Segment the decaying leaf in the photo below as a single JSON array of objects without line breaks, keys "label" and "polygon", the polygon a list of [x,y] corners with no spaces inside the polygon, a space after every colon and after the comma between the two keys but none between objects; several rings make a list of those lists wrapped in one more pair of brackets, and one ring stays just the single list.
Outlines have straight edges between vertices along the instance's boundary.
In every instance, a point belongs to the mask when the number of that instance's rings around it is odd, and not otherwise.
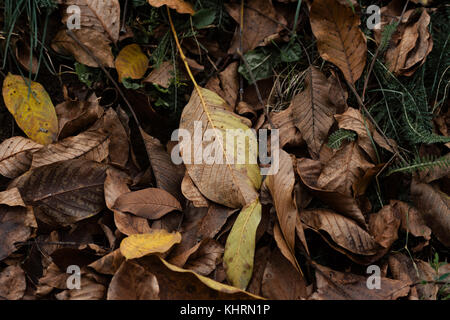
[{"label": "decaying leaf", "polygon": [[205,198],[194,184],[192,180],[187,173],[185,175],[182,181],[181,188],[183,194],[185,198],[192,202],[195,207],[208,207],[208,200]]},{"label": "decaying leaf", "polygon": [[142,257],[149,254],[156,253],[165,253],[174,245],[181,242],[181,234],[177,232],[175,233],[170,233],[163,229],[153,230],[149,233],[143,234],[137,234],[131,235],[123,240],[122,241],[120,247],[120,251],[123,256],[127,259],[133,259]]},{"label": "decaying leaf", "polygon": [[318,69],[311,66],[308,70],[305,82],[305,89],[292,100],[293,110],[292,109],[294,122],[308,145],[310,151],[313,158],[318,158],[320,150],[334,121],[333,116],[336,111],[334,105],[330,102],[328,94],[328,81],[324,74]]},{"label": "decaying leaf", "polygon": [[389,248],[394,241],[398,239],[398,230],[400,226],[401,222],[400,216],[393,206],[389,205],[386,205],[378,212],[370,215],[369,224],[369,229],[370,233],[374,238],[376,242],[385,248]]},{"label": "decaying leaf", "polygon": [[[203,149],[212,159],[213,164],[208,164],[203,161],[198,165],[198,156],[203,157],[195,142],[182,149],[182,158],[191,179],[203,195],[210,200],[232,208],[239,208],[251,203],[257,198],[261,182],[260,170],[256,160],[257,154],[257,143],[255,135],[249,128],[249,124],[246,118],[240,117],[232,112],[224,100],[214,93],[206,89],[200,89],[202,97],[195,90],[183,111],[180,122],[180,129],[186,129],[193,138],[201,126],[203,130],[211,129],[215,136],[214,142],[209,142],[204,139],[202,141]],[[240,135],[236,150],[232,142],[236,138],[227,139],[226,129],[230,132],[236,132]],[[239,164],[240,160],[244,164]]]},{"label": "decaying leaf", "polygon": [[6,191],[0,192],[0,233],[3,237],[0,237],[0,261],[4,259],[19,248],[15,246],[15,243],[28,240],[33,234],[33,230],[38,227],[33,212],[33,211],[30,207],[26,207],[17,188],[13,188]]},{"label": "decaying leaf", "polygon": [[40,144],[45,145],[55,141],[58,131],[58,121],[56,115],[55,109],[49,95],[41,84],[33,81],[29,84],[20,76],[10,74],[4,79],[2,93],[5,104],[9,111],[14,117],[18,125],[27,135],[30,139]]},{"label": "decaying leaf", "polygon": [[350,142],[336,152],[325,165],[317,181],[317,186],[323,189],[337,191],[341,193],[351,195],[352,193],[352,186],[360,180],[364,175],[366,171],[374,166],[366,160],[357,143],[358,142]]},{"label": "decaying leaf", "polygon": [[29,171],[12,181],[8,188],[18,187],[25,203],[34,207],[37,218],[51,225],[60,225],[65,226],[90,217],[100,212],[104,207],[104,196],[103,187],[106,175],[107,166],[90,160],[84,160],[77,159],[59,162],[44,166],[39,167]]},{"label": "decaying leaf", "polygon": [[145,74],[147,70],[149,61],[146,55],[142,51],[138,44],[131,44],[124,47],[119,53],[115,61],[115,66],[117,70],[119,77],[119,81],[122,81],[126,78],[137,79],[141,79]]},{"label": "decaying leaf", "polygon": [[182,210],[180,203],[172,196],[167,192],[161,189],[153,188],[148,188],[137,191],[125,193],[118,197],[113,207],[114,210],[118,210],[122,212],[127,212],[135,214],[135,215],[149,219],[158,219],[167,213],[176,210]]},{"label": "decaying leaf", "polygon": [[409,283],[403,281],[390,279],[381,277],[380,282],[380,289],[378,290],[369,289],[367,285],[367,275],[362,276],[349,273],[342,273],[316,264],[317,291],[309,298],[313,300],[395,300],[401,297],[407,296],[410,290]]},{"label": "decaying leaf", "polygon": [[183,14],[189,14],[193,15],[195,12],[191,4],[190,3],[183,0],[147,0],[150,5],[156,7],[160,7],[164,5],[166,5],[170,8],[176,10],[178,13]]},{"label": "decaying leaf", "polygon": [[76,136],[67,138],[55,143],[47,145],[34,153],[32,162],[31,169],[61,161],[73,159],[83,159],[101,162],[108,157],[110,140],[108,134],[103,132],[87,131]]},{"label": "decaying leaf", "polygon": [[17,136],[8,139],[4,141],[0,144],[0,174],[6,177],[11,178],[15,178],[25,172],[30,168],[32,159],[32,154],[42,148],[43,146],[29,139],[23,137]]},{"label": "decaying leaf", "polygon": [[364,230],[351,220],[332,211],[325,209],[311,209],[302,211],[301,220],[307,225],[317,231],[322,230],[329,234],[330,236],[337,244],[353,253],[361,255],[372,255],[376,253],[379,248],[373,237],[368,232]]},{"label": "decaying leaf", "polygon": [[0,299],[13,300],[17,300],[21,299],[24,295],[26,288],[26,280],[24,271],[18,266],[9,266],[0,271]]},{"label": "decaying leaf", "polygon": [[367,51],[367,46],[365,36],[359,27],[360,23],[360,18],[350,7],[333,0],[315,0],[312,5],[310,11],[310,17],[311,27],[314,35],[317,39],[317,44],[320,55],[325,60],[329,61],[338,66],[344,75],[345,79],[351,83],[355,83],[360,77],[365,67]]},{"label": "decaying leaf", "polygon": [[224,264],[227,274],[227,276],[232,285],[242,289],[246,288],[251,278],[253,267],[255,247],[255,237],[257,228],[261,219],[261,212],[262,208],[258,198],[254,202],[243,208],[239,214],[227,239],[224,255]]},{"label": "decaying leaf", "polygon": [[[76,5],[80,10],[80,28],[72,31],[80,42],[94,53],[97,58],[104,65],[111,68],[114,68],[114,58],[111,51],[110,43],[115,43],[119,40],[120,22],[120,5],[118,0],[105,1],[91,0],[64,0],[64,6],[62,22],[65,26],[71,18],[72,11],[66,9],[72,5]],[[76,43],[67,33],[65,27],[58,32],[52,42],[52,48],[59,52],[72,54],[78,62],[93,67],[98,67],[97,62]]]},{"label": "decaying leaf", "polygon": [[[282,30],[282,25],[286,25],[286,19],[275,10],[271,0],[251,0],[246,3],[249,8],[244,11],[244,22],[242,36],[243,50],[242,54],[254,49],[258,46],[263,45],[265,40],[277,34]],[[231,17],[240,25],[240,4],[238,3],[226,4],[227,10]],[[227,53],[234,54],[239,47],[239,30],[236,30],[231,46]]]},{"label": "decaying leaf", "polygon": [[153,83],[158,85],[164,88],[168,88],[170,84],[171,80],[171,79],[175,77],[175,70],[173,66],[173,62],[169,61],[165,61],[156,69],[152,70],[150,74],[142,81],[144,82]]},{"label": "decaying leaf", "polygon": [[438,188],[428,184],[422,183],[414,180],[411,184],[411,190],[412,198],[422,217],[426,223],[439,240],[446,246],[450,246],[450,201],[449,196],[438,189]]}]

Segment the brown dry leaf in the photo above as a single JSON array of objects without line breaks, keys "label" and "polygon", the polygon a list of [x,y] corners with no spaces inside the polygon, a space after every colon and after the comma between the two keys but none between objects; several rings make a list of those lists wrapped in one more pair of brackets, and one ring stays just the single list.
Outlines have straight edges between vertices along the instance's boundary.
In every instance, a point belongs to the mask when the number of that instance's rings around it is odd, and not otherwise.
[{"label": "brown dry leaf", "polygon": [[[184,141],[182,148],[182,157],[189,175],[202,194],[208,199],[231,208],[240,208],[253,202],[257,199],[261,181],[260,169],[257,163],[257,142],[255,134],[250,129],[251,124],[248,119],[236,115],[221,97],[209,90],[200,87],[201,99],[196,89],[192,94],[189,102],[183,110],[180,122],[180,129],[185,129],[181,132],[189,132],[194,139],[200,130],[200,135],[208,129],[213,132],[216,139],[210,142],[206,139],[202,139],[202,148],[212,152],[204,152],[212,158],[204,162],[202,154],[198,152],[196,142],[188,144]],[[239,136],[247,140],[242,143],[237,143],[237,149],[234,144],[226,142],[227,130],[234,130],[229,132],[240,132]],[[199,154],[202,158],[200,164],[198,160]],[[237,164],[242,160],[243,164]]]},{"label": "brown dry leaf", "polygon": [[98,101],[65,101],[55,107],[59,125],[59,130],[58,139],[60,140],[79,133],[83,131],[96,122],[104,114],[104,109],[98,103]]},{"label": "brown dry leaf", "polygon": [[159,287],[157,279],[155,276],[143,267],[130,261],[124,261],[114,275],[109,285],[107,293],[107,300],[159,300]]},{"label": "brown dry leaf", "polygon": [[367,276],[362,276],[349,273],[342,273],[316,264],[316,281],[317,291],[309,298],[313,300],[395,300],[401,297],[407,296],[410,290],[409,284],[406,281],[394,280],[383,277],[381,277],[381,289],[377,290],[372,290],[367,287]]},{"label": "brown dry leaf", "polygon": [[89,130],[99,130],[106,131],[109,135],[110,142],[109,145],[109,162],[120,167],[124,168],[127,163],[129,158],[130,146],[128,134],[117,113],[114,109],[110,108],[104,113],[103,117],[98,120]]},{"label": "brown dry leaf", "polygon": [[44,146],[29,139],[20,136],[16,136],[8,139],[4,141],[0,144],[0,174],[8,178],[12,179],[17,177],[25,172],[30,168],[32,159],[32,154],[37,151]]},{"label": "brown dry leaf", "polygon": [[106,175],[107,166],[93,161],[77,159],[54,163],[33,169],[12,181],[8,188],[18,187],[25,203],[34,207],[37,218],[48,224],[65,226],[90,217],[100,212],[104,207],[104,196],[103,187]]},{"label": "brown dry leaf", "polygon": [[153,83],[159,85],[160,87],[167,88],[169,87],[171,80],[175,75],[175,70],[173,66],[173,62],[169,61],[165,61],[156,69],[152,70],[150,74],[142,81],[144,82]]},{"label": "brown dry leaf", "polygon": [[89,263],[89,267],[93,269],[97,272],[102,274],[113,275],[117,272],[120,267],[125,260],[125,256],[124,258],[119,249],[117,249],[110,253],[109,253],[98,260],[95,261],[90,264]]},{"label": "brown dry leaf", "polygon": [[283,255],[300,274],[301,270],[299,266],[299,264],[295,256],[295,252],[289,248],[285,239],[281,231],[280,227],[278,223],[275,223],[275,224],[273,228],[273,233],[274,239],[280,251]]},{"label": "brown dry leaf", "polygon": [[223,299],[232,300],[237,299],[241,300],[258,299],[262,298],[234,287],[217,282],[211,279],[197,274],[191,270],[187,270],[177,267],[154,255],[138,259],[138,263],[151,273],[157,278],[160,290],[159,294],[159,298],[163,300],[191,299],[202,300],[219,300]]},{"label": "brown dry leaf", "polygon": [[131,44],[126,46],[121,50],[116,58],[115,62],[115,66],[118,73],[119,79],[122,82],[125,78],[137,79],[141,79],[145,74],[148,68],[149,60],[143,52],[138,44]]},{"label": "brown dry leaf", "polygon": [[[55,295],[56,299],[61,300],[104,300],[106,293],[106,288],[104,284],[104,279],[90,271],[85,268],[81,268],[81,278],[80,289],[75,290],[69,289],[63,291]],[[65,276],[68,276],[67,272]],[[66,289],[66,286],[63,288]]]},{"label": "brown dry leaf", "polygon": [[[423,281],[431,281],[435,280],[436,273],[430,265],[424,261],[418,260],[413,261],[405,255],[400,253],[392,253],[389,257],[389,267],[394,279],[403,281],[411,285]],[[409,297],[410,300],[436,300],[437,293],[439,289],[437,285],[432,283],[427,284],[418,284],[411,287],[411,291]]]},{"label": "brown dry leaf", "polygon": [[325,231],[338,245],[355,254],[367,256],[376,254],[379,248],[379,246],[371,235],[360,227],[353,221],[330,210],[326,209],[312,209],[302,211],[301,218],[304,224],[319,232],[319,230]]},{"label": "brown dry leaf", "polygon": [[187,173],[186,173],[182,181],[181,186],[181,190],[185,198],[192,202],[195,207],[208,207],[209,203],[207,199],[205,198],[194,184],[192,180]]},{"label": "brown dry leaf", "polygon": [[[80,15],[81,19],[80,24],[81,28],[72,31],[81,43],[85,45],[99,60],[103,65],[112,68],[114,67],[114,58],[111,51],[110,42],[115,43],[119,40],[120,22],[120,5],[118,0],[105,1],[89,0],[64,0],[64,4],[62,22],[65,26],[71,17],[71,13],[68,13],[66,9],[71,5],[77,5],[81,10]],[[99,67],[94,59],[85,52],[66,32],[64,27],[55,37],[52,42],[52,48],[56,51],[62,53],[69,53],[73,55],[78,62],[93,67]]]},{"label": "brown dry leaf", "polygon": [[435,186],[419,182],[414,179],[411,183],[411,195],[414,203],[418,209],[427,225],[429,226],[440,242],[441,242],[446,246],[450,246],[450,200],[449,196],[441,191]]},{"label": "brown dry leaf", "polygon": [[113,207],[114,210],[118,210],[122,212],[128,212],[147,219],[158,219],[167,213],[176,210],[183,210],[177,199],[167,192],[161,189],[155,188],[147,188],[141,190],[125,193],[118,197]]},{"label": "brown dry leaf", "polygon": [[205,88],[215,92],[220,96],[224,98],[228,105],[233,109],[235,108],[238,96],[239,88],[239,84],[238,69],[239,65],[238,62],[232,62],[221,72],[216,76],[210,79],[206,85]]},{"label": "brown dry leaf", "polygon": [[422,237],[426,240],[430,240],[431,234],[431,229],[426,225],[420,212],[416,208],[412,206],[407,203],[397,200],[391,200],[390,203],[393,207],[400,214],[401,224],[401,228],[416,237]]},{"label": "brown dry leaf", "polygon": [[28,240],[33,234],[33,229],[37,228],[37,224],[31,207],[26,207],[17,188],[13,188],[0,193],[0,233],[3,237],[0,237],[0,261],[4,259],[18,249],[14,243]]},{"label": "brown dry leaf", "polygon": [[[428,54],[431,52],[433,45],[431,34],[429,33],[428,26],[430,22],[430,17],[426,10],[423,8],[418,11],[412,9],[405,12],[401,23],[392,37],[391,44],[385,54],[386,65],[390,71],[397,75],[411,76],[425,61]],[[382,27],[388,24],[392,19],[392,15],[400,15],[400,11],[396,10],[392,7],[388,6],[381,9],[382,13],[390,14],[390,17],[383,17],[381,23]]]},{"label": "brown dry leaf", "polygon": [[[29,41],[24,41],[23,39],[19,39],[16,44],[16,48],[15,52],[17,61],[19,62],[21,66],[27,70],[32,72],[32,74],[36,74],[38,72],[38,68],[39,62],[37,57],[35,53],[30,50],[30,46]],[[31,59],[31,66],[30,63],[30,57]],[[33,53],[32,57],[31,53]]]},{"label": "brown dry leaf", "polygon": [[9,266],[0,271],[0,300],[4,299],[9,300],[17,300],[21,299],[24,295],[26,288],[26,279],[24,271],[18,266]]},{"label": "brown dry leaf", "polygon": [[[244,10],[244,23],[242,37],[243,50],[242,54],[254,49],[261,45],[265,45],[265,40],[269,38],[273,38],[283,29],[282,25],[287,25],[286,19],[282,15],[278,14],[273,5],[271,0],[250,0],[246,2],[246,7]],[[225,4],[227,11],[236,22],[238,25],[240,22],[240,3]],[[237,29],[235,33],[230,47],[228,51],[229,54],[234,54],[239,47],[239,29]]]},{"label": "brown dry leaf", "polygon": [[202,218],[199,223],[197,232],[197,236],[203,238],[214,238],[225,224],[228,218],[238,210],[232,209],[213,203],[211,203],[206,214]]},{"label": "brown dry leaf", "polygon": [[266,298],[276,300],[299,300],[306,297],[306,283],[304,279],[301,275],[285,258],[278,249],[274,249],[271,254],[264,271],[261,288],[262,295]]},{"label": "brown dry leaf", "polygon": [[141,134],[144,140],[144,142],[156,182],[157,187],[166,191],[176,198],[180,202],[184,200],[180,187],[184,174],[184,165],[175,165],[166,149],[159,140],[149,135],[140,129]]},{"label": "brown dry leaf", "polygon": [[318,158],[320,150],[334,121],[333,116],[336,111],[334,105],[331,104],[328,94],[328,88],[329,84],[327,79],[323,73],[312,65],[308,70],[305,80],[305,89],[299,94],[295,96],[291,103],[293,106],[292,112],[295,125],[299,130],[306,142],[313,158]]},{"label": "brown dry leaf", "polygon": [[176,10],[178,13],[183,14],[188,14],[193,15],[195,12],[191,4],[190,3],[183,0],[147,0],[150,5],[156,7],[160,7],[164,5],[166,5],[170,8]]},{"label": "brown dry leaf", "polygon": [[[335,115],[339,128],[343,129],[352,130],[356,132],[358,136],[357,140],[358,144],[370,157],[373,162],[377,160],[376,156],[376,152],[372,143],[372,139],[380,146],[389,151],[394,152],[386,141],[376,130],[371,122],[363,116],[359,110],[349,107],[343,114]],[[395,142],[391,141],[389,142],[392,144]]]},{"label": "brown dry leaf", "polygon": [[365,36],[359,27],[360,23],[360,18],[351,8],[333,0],[315,0],[310,10],[310,17],[311,27],[314,35],[317,39],[317,47],[322,58],[336,65],[343,73],[346,80],[353,84],[359,79],[365,67],[367,51],[367,46]]},{"label": "brown dry leaf", "polygon": [[376,242],[385,248],[389,248],[398,238],[398,230],[400,226],[401,222],[400,214],[397,211],[392,205],[386,205],[378,212],[370,215],[369,222],[369,232],[374,238]]},{"label": "brown dry leaf", "polygon": [[356,183],[365,175],[366,171],[375,166],[368,162],[365,158],[359,147],[357,142],[350,142],[336,152],[325,165],[317,181],[317,186],[322,189],[335,191],[352,196],[352,186]]},{"label": "brown dry leaf", "polygon": [[[291,103],[288,108],[279,112],[271,112],[270,116],[273,124],[279,131],[279,135],[280,139],[279,144],[280,148],[283,148],[288,145],[291,146],[299,146],[303,144],[304,140],[300,132],[296,127],[293,115],[293,111],[294,105]],[[269,127],[267,123],[263,128]]]},{"label": "brown dry leaf", "polygon": [[163,229],[157,229],[150,232],[151,233],[141,234],[135,234],[123,239],[120,245],[120,251],[123,256],[127,259],[134,259],[142,257],[149,254],[158,253],[165,253],[174,245],[181,242],[182,235],[178,232],[170,233]]},{"label": "brown dry leaf", "polygon": [[99,131],[86,131],[76,136],[67,138],[59,142],[47,145],[34,153],[31,166],[31,169],[61,161],[73,159],[83,159],[101,162],[108,157],[110,139],[107,133]]},{"label": "brown dry leaf", "polygon": [[366,226],[365,219],[357,202],[352,196],[335,191],[325,190],[318,187],[317,184],[318,179],[322,170],[322,166],[320,161],[302,158],[297,160],[297,171],[302,181],[312,192],[315,195],[320,199],[325,202],[338,212],[354,220],[362,226]]},{"label": "brown dry leaf", "polygon": [[170,263],[188,270],[191,270],[201,275],[206,276],[216,269],[216,266],[221,262],[224,251],[223,246],[215,240],[211,239],[204,239],[196,245],[190,249],[179,255],[168,260]]},{"label": "brown dry leaf", "polygon": [[[281,149],[279,151],[279,170],[275,175],[270,175],[266,178],[265,182],[272,196],[279,224],[284,238],[291,252],[294,253],[295,245],[296,223],[298,212],[294,202],[293,193],[295,178],[292,159],[288,153]],[[308,249],[304,236],[300,238],[306,250]],[[302,228],[299,232],[303,232]]]}]

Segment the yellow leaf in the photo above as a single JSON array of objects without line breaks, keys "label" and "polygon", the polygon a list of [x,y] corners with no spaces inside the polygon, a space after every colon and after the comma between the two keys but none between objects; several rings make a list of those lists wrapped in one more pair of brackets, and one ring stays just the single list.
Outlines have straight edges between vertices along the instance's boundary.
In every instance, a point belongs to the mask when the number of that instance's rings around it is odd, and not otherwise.
[{"label": "yellow leaf", "polygon": [[174,245],[181,242],[181,234],[178,232],[170,233],[165,230],[161,229],[162,230],[154,230],[150,233],[142,234],[135,234],[123,239],[120,246],[120,250],[123,256],[127,259],[133,259],[142,257],[149,254],[156,253],[162,253],[166,252]]},{"label": "yellow leaf", "polygon": [[232,285],[245,290],[251,278],[252,274],[254,261],[255,243],[256,231],[260,221],[262,208],[258,198],[254,202],[243,208],[237,218],[227,239],[224,255],[224,264],[227,276]]},{"label": "yellow leaf", "polygon": [[115,65],[119,76],[119,81],[123,81],[124,78],[138,79],[142,78],[145,74],[148,67],[149,61],[146,55],[142,51],[138,44],[130,44],[123,48],[118,55],[115,61]]},{"label": "yellow leaf", "polygon": [[58,129],[58,122],[55,109],[49,96],[41,84],[32,81],[29,87],[21,76],[13,75],[9,73],[3,83],[3,88],[2,93],[5,104],[9,111],[14,117],[19,127],[26,133],[29,138],[38,143],[45,145],[49,144],[56,140]]}]

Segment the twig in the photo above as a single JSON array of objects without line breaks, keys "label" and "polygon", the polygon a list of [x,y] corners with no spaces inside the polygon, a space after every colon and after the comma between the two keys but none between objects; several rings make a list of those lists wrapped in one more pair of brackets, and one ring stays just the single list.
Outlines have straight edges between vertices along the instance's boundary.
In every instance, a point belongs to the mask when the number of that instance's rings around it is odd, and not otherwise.
[{"label": "twig", "polygon": [[126,33],[126,26],[125,28],[126,20],[128,4],[128,0],[125,0],[124,9],[124,11],[122,19],[122,25],[120,31],[120,33]]}]

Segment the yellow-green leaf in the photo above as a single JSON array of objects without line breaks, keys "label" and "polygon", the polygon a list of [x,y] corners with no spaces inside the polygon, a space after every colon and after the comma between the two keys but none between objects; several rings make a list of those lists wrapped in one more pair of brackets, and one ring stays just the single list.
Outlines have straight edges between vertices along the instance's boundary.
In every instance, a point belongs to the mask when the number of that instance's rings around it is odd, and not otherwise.
[{"label": "yellow-green leaf", "polygon": [[258,198],[254,202],[243,208],[237,218],[227,239],[224,255],[224,264],[227,276],[232,285],[245,290],[251,278],[252,274],[254,261],[255,243],[256,231],[261,219],[261,214],[262,208]]},{"label": "yellow-green leaf", "polygon": [[142,51],[138,44],[130,44],[123,48],[118,55],[115,61],[115,65],[119,76],[119,81],[123,81],[124,78],[138,79],[142,78],[145,74],[148,67],[149,61],[146,55]]},{"label": "yellow-green leaf", "polygon": [[[206,198],[217,203],[233,208],[241,208],[251,203],[257,198],[262,179],[257,161],[258,150],[256,134],[250,130],[251,121],[232,112],[232,108],[217,94],[207,89],[199,88],[199,90],[194,90],[188,103],[185,107],[181,116],[180,129],[188,131],[194,142],[187,146],[186,150],[182,147],[182,157],[188,173],[195,185]],[[199,146],[196,142],[196,134],[215,131],[214,144],[207,138],[201,140],[203,150],[211,150],[211,146],[216,146],[218,152],[213,151],[210,153],[204,152],[203,157],[208,156],[215,157],[214,161],[208,163],[202,159],[198,162],[196,158],[201,152],[197,150]]]},{"label": "yellow-green leaf", "polygon": [[13,75],[9,73],[3,83],[3,88],[2,93],[5,104],[9,111],[14,117],[18,125],[26,134],[30,139],[40,144],[46,145],[51,143],[56,140],[58,129],[58,123],[55,109],[48,94],[42,85],[36,82],[31,81],[30,87],[21,76]]},{"label": "yellow-green leaf", "polygon": [[163,229],[154,230],[150,233],[142,234],[135,234],[123,239],[120,246],[120,250],[123,256],[127,259],[133,259],[142,257],[149,254],[156,253],[162,253],[166,252],[174,245],[181,242],[181,234],[178,232],[170,233]]}]

